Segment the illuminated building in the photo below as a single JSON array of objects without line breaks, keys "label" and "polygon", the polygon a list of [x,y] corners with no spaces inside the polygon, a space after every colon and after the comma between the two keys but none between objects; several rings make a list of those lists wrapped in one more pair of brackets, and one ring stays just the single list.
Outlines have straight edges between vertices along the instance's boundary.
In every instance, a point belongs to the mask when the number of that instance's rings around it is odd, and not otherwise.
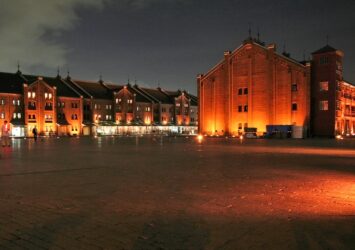
[{"label": "illuminated building", "polygon": [[106,83],[101,79],[97,82],[72,79],[69,75],[65,78],[60,77],[59,73],[56,77],[45,77],[26,75],[19,71],[15,73],[0,73],[0,127],[6,119],[12,124],[12,135],[20,137],[27,136],[32,136],[32,129],[36,127],[39,134],[48,136],[55,135],[95,135],[99,134],[106,135],[129,134],[164,133],[197,133],[196,121],[197,98],[185,91],[167,91],[160,88],[156,89],[143,88],[136,85],[132,86],[129,84],[121,86],[110,83]]},{"label": "illuminated building", "polygon": [[300,62],[293,59],[285,52],[281,54],[276,52],[276,46],[272,44],[267,46],[259,40],[249,37],[242,45],[232,52],[224,52],[224,59],[204,75],[199,75],[197,80],[199,103],[199,132],[208,135],[240,134],[251,128],[256,129],[259,135],[266,134],[268,125],[281,125],[288,126],[295,131],[301,131],[301,137],[312,135],[316,136],[355,135],[355,86],[343,80],[342,67],[343,52],[333,48],[328,45],[312,54],[312,60]]},{"label": "illuminated building", "polygon": [[312,86],[311,90],[312,100],[312,134],[318,136],[355,135],[355,86],[343,79],[343,52],[328,45],[312,53]]},{"label": "illuminated building", "polygon": [[305,135],[309,129],[310,115],[310,63],[304,64],[292,59],[286,53],[280,54],[276,52],[276,45],[272,44],[266,46],[260,40],[249,37],[242,45],[232,52],[224,52],[224,59],[204,75],[199,75],[197,80],[198,84],[199,112],[199,133],[210,135],[222,135],[226,134],[233,135],[239,134],[248,128],[256,128],[258,134],[266,133],[266,125],[292,125],[301,127]]}]

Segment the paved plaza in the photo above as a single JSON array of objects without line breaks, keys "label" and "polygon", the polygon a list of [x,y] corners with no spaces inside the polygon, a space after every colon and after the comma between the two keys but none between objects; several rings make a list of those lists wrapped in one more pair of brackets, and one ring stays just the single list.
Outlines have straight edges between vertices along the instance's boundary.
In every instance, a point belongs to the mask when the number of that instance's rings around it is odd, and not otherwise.
[{"label": "paved plaza", "polygon": [[101,137],[97,138],[62,138],[41,139],[37,142],[22,139],[14,140],[12,148],[0,148],[0,249],[211,249],[355,249],[355,140],[312,139],[308,140],[246,140],[219,138],[204,139],[200,144],[195,138],[153,137]]}]

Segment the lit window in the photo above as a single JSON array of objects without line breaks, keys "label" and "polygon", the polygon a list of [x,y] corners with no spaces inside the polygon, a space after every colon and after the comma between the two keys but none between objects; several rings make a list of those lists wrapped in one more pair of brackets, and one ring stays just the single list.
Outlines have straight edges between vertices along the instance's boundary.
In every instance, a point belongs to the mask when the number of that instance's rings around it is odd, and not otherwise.
[{"label": "lit window", "polygon": [[36,97],[36,93],[34,92],[32,92],[32,98],[35,98]]},{"label": "lit window", "polygon": [[3,99],[1,99],[0,103],[1,105],[5,105],[5,100]]},{"label": "lit window", "polygon": [[31,92],[28,92],[28,98],[31,98]]},{"label": "lit window", "polygon": [[20,106],[20,100],[17,100],[17,105]]},{"label": "lit window", "polygon": [[176,103],[176,106],[179,107],[180,107],[180,103]]},{"label": "lit window", "polygon": [[329,83],[327,82],[320,82],[320,91],[328,91],[329,89]]},{"label": "lit window", "polygon": [[49,99],[52,99],[52,94],[50,92],[48,95]]},{"label": "lit window", "polygon": [[48,93],[45,93],[44,95],[45,99],[48,99]]},{"label": "lit window", "polygon": [[328,101],[320,101],[320,110],[325,111],[329,110],[328,109]]},{"label": "lit window", "polygon": [[16,119],[17,117],[17,113],[13,113],[13,119]]},{"label": "lit window", "polygon": [[5,119],[5,113],[3,111],[0,115],[0,119]]},{"label": "lit window", "polygon": [[16,101],[17,100],[13,99],[13,105],[16,105]]},{"label": "lit window", "polygon": [[19,118],[20,120],[22,116],[21,113],[17,113],[18,120]]}]

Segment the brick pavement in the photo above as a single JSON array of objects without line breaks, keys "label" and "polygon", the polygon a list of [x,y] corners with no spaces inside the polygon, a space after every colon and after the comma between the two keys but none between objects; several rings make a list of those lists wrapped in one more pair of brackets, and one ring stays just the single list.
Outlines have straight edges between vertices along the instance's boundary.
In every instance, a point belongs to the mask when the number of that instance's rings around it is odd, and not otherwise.
[{"label": "brick pavement", "polygon": [[36,144],[29,140],[17,140],[11,149],[2,149],[0,161],[0,249],[271,249],[286,249],[326,248],[349,249],[354,248],[355,226],[355,160],[354,141],[341,142],[331,141],[265,141],[261,140],[242,142],[223,139],[206,141],[201,144],[186,138],[106,138],[68,138],[43,140]]}]

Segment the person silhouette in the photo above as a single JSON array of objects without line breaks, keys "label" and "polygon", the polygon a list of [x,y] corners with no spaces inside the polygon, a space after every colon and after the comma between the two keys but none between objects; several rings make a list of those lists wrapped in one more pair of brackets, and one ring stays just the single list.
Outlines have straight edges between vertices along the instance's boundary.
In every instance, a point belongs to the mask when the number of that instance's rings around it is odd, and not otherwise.
[{"label": "person silhouette", "polygon": [[10,137],[11,127],[9,123],[5,120],[4,123],[1,128],[1,134],[2,146],[5,147],[9,147],[11,146],[10,141]]}]

